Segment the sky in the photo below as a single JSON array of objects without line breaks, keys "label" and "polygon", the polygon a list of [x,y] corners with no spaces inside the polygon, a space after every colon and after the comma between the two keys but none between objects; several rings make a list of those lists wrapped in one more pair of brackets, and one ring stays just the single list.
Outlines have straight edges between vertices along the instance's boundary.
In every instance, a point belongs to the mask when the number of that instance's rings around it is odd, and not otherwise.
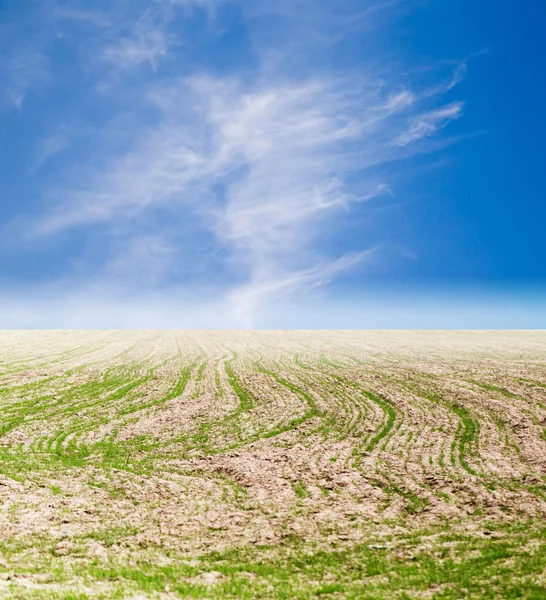
[{"label": "sky", "polygon": [[500,0],[92,0],[0,0],[0,328],[546,328],[546,182],[543,174],[546,136],[545,2],[527,0],[524,5]]}]

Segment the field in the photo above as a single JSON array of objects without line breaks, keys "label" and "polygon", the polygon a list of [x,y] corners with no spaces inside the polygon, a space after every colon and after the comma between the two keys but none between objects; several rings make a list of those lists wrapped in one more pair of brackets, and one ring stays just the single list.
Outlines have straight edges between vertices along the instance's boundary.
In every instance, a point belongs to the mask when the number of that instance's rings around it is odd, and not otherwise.
[{"label": "field", "polygon": [[0,332],[0,598],[490,598],[546,598],[546,332],[214,332],[134,331],[40,332]]}]

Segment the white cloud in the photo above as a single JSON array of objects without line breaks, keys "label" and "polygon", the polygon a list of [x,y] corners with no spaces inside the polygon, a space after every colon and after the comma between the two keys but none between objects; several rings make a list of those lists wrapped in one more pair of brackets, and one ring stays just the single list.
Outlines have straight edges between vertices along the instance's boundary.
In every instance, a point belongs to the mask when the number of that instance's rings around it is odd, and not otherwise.
[{"label": "white cloud", "polygon": [[69,146],[70,140],[70,135],[65,131],[60,131],[42,139],[35,156],[34,163],[31,167],[31,171],[36,171],[44,166],[50,159],[64,151]]},{"label": "white cloud", "polygon": [[304,288],[309,288],[327,284],[333,279],[372,258],[375,248],[370,250],[357,253],[348,254],[334,260],[320,264],[316,264],[307,270],[290,272],[279,278],[263,277],[257,280],[252,279],[247,283],[231,290],[227,296],[229,312],[241,326],[252,327],[255,323],[256,315],[269,304],[284,297],[296,293]]},{"label": "white cloud", "polygon": [[[191,77],[179,56],[180,72],[171,64],[168,77],[161,69],[162,59],[183,45],[184,24],[198,9],[212,17],[220,0],[157,0],[127,4],[115,2],[92,11],[73,8],[56,11],[56,21],[82,23],[94,30],[86,55],[99,79],[100,99],[111,99],[119,111],[131,115],[118,137],[111,122],[100,137],[100,151],[77,169],[62,189],[49,189],[47,210],[28,228],[31,236],[52,238],[74,228],[92,232],[95,227],[111,240],[106,263],[101,265],[104,281],[123,280],[127,287],[167,285],[174,270],[186,270],[177,261],[200,264],[206,239],[210,242],[207,252],[213,253],[219,283],[216,293],[235,319],[251,323],[254,314],[268,301],[326,282],[371,258],[370,241],[346,255],[325,250],[325,239],[337,231],[338,217],[363,202],[393,194],[388,164],[404,155],[407,147],[435,134],[462,114],[462,103],[429,108],[451,84],[421,91],[409,89],[405,78],[385,74],[380,78],[371,71],[332,74],[313,64],[304,63],[300,72],[282,67],[295,57],[287,52],[290,43],[274,48],[256,40],[255,63],[227,76],[193,64]],[[304,41],[314,44],[315,36],[333,32],[330,21],[340,24],[340,31],[352,28],[351,14],[360,25],[404,2],[393,1],[361,3],[345,0],[338,11],[325,2],[272,0],[262,3],[238,2],[250,30],[267,27],[272,12],[295,28],[305,19],[305,32],[316,32]],[[38,167],[69,144],[62,132],[43,141]],[[155,71],[139,79],[136,66],[147,64]],[[154,227],[148,225],[160,211],[162,217]],[[281,61],[270,60],[274,52],[284,53]],[[113,71],[120,80],[108,86]],[[182,227],[191,228],[191,244]],[[124,88],[124,76],[132,83]]]},{"label": "white cloud", "polygon": [[120,13],[124,27],[120,29],[119,24],[111,23],[108,37],[114,39],[105,45],[101,57],[116,69],[121,70],[134,68],[144,63],[149,64],[155,72],[160,61],[169,54],[171,47],[183,45],[185,41],[181,32],[172,27],[174,20],[182,14],[188,17],[192,16],[196,10],[204,10],[210,18],[214,13],[214,9],[220,0],[155,0],[146,2],[137,2],[135,6],[139,8],[136,12],[136,17],[122,9]]},{"label": "white cloud", "polygon": [[419,115],[413,119],[408,130],[396,138],[394,144],[397,146],[406,146],[412,143],[418,142],[422,139],[432,136],[452,121],[462,117],[463,103],[459,102],[454,102],[449,105],[426,112]]},{"label": "white cloud", "polygon": [[[365,173],[366,167],[392,160],[392,147],[409,145],[434,131],[461,112],[458,104],[414,116],[419,97],[407,91],[389,94],[385,86],[371,81],[321,77],[305,81],[260,81],[250,84],[236,78],[207,77],[181,78],[153,88],[148,95],[161,114],[159,123],[138,134],[139,141],[131,152],[117,159],[68,194],[70,202],[58,204],[56,210],[41,220],[37,230],[43,234],[54,234],[71,227],[134,221],[157,207],[199,219],[199,226],[209,235],[214,235],[224,254],[223,268],[232,269],[241,283],[224,290],[230,306],[241,305],[251,312],[269,298],[330,279],[346,259],[326,259],[321,250],[321,238],[337,212],[350,209],[351,204],[393,193],[385,182]],[[161,253],[148,264],[151,271],[161,271]],[[356,172],[360,173],[359,184],[348,185],[346,179]],[[175,238],[164,243],[181,244]]]},{"label": "white cloud", "polygon": [[[49,62],[45,55],[37,49],[27,45],[19,46],[15,45],[4,49],[2,43],[0,50],[3,56],[0,66],[0,106],[14,108],[21,110],[28,93],[44,86],[49,78]],[[5,45],[8,45],[11,37],[7,36]]]},{"label": "white cloud", "polygon": [[119,68],[130,68],[145,62],[149,63],[154,70],[156,70],[156,65],[159,58],[167,54],[168,43],[165,35],[161,28],[149,28],[136,32],[135,37],[128,37],[124,38],[115,44],[106,48],[103,56],[107,61],[112,63]]}]

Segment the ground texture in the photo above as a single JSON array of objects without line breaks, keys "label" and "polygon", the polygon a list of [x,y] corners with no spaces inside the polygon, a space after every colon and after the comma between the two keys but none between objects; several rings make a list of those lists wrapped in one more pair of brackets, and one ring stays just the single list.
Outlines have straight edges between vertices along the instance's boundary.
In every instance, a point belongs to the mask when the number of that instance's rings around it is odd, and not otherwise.
[{"label": "ground texture", "polygon": [[546,598],[546,332],[4,332],[0,334],[0,597],[17,598]]}]

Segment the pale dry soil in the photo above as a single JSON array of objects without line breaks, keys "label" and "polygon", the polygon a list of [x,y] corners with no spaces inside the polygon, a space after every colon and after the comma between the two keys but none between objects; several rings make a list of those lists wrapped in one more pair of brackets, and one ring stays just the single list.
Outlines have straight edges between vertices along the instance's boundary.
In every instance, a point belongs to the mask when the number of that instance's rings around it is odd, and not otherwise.
[{"label": "pale dry soil", "polygon": [[15,331],[0,333],[0,598],[546,598],[546,332],[395,332],[339,331],[333,332]]}]

